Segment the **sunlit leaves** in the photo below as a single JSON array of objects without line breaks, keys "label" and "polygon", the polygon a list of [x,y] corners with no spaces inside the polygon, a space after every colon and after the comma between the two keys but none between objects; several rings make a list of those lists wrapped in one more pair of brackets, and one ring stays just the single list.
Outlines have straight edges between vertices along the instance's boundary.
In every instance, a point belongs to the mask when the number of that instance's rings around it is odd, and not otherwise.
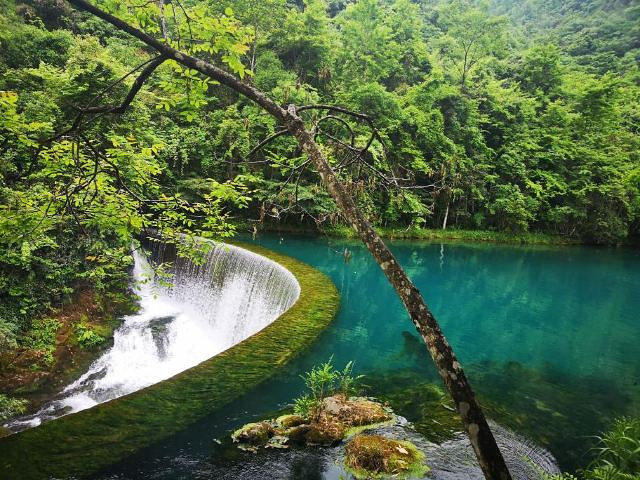
[{"label": "sunlit leaves", "polygon": [[99,0],[98,5],[114,15],[142,30],[167,42],[172,46],[182,51],[215,62],[222,62],[233,72],[242,77],[247,73],[241,58],[247,53],[252,37],[250,29],[243,26],[235,19],[232,8],[226,8],[223,14],[212,9],[205,2],[184,4],[180,2],[140,2],[136,0]]},{"label": "sunlit leaves", "polygon": [[476,5],[460,0],[441,4],[437,6],[438,20],[441,26],[442,34],[436,39],[442,58],[452,63],[450,70],[457,72],[457,80],[464,86],[474,70],[484,62],[491,60],[501,55],[504,52],[506,17],[493,16],[489,14],[487,4],[480,3]]},{"label": "sunlit leaves", "polygon": [[43,138],[47,135],[52,133],[53,128],[50,122],[29,122],[25,121],[23,115],[17,112],[18,93],[9,91],[0,91],[0,110],[2,117],[0,120],[0,143],[9,142],[26,147],[33,147],[37,146],[38,140]]}]

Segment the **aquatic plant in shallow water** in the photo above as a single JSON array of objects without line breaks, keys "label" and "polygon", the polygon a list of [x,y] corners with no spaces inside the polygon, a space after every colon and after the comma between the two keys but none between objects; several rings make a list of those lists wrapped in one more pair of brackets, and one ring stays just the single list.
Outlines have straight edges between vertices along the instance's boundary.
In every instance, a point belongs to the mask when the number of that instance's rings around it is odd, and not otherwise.
[{"label": "aquatic plant in shallow water", "polygon": [[551,475],[541,472],[541,479],[546,480],[640,480],[640,418],[628,418],[624,417],[615,420],[611,428],[601,436],[595,437],[600,441],[594,449],[596,453],[596,457],[587,468],[582,469],[575,475],[567,473]]},{"label": "aquatic plant in shallow water", "polygon": [[621,476],[626,474],[635,476],[640,479],[640,418],[620,418],[615,421],[612,428],[601,436],[598,437],[598,444],[595,448],[596,454],[596,458],[594,462],[595,472],[599,469],[612,471]]}]

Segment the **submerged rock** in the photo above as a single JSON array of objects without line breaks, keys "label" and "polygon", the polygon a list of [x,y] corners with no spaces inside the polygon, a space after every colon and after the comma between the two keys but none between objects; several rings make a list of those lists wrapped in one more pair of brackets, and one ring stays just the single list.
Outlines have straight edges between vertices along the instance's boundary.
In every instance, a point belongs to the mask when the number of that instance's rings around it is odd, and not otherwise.
[{"label": "submerged rock", "polygon": [[[358,397],[349,398],[334,396],[322,402],[325,407],[315,419],[306,419],[293,415],[282,416],[273,421],[248,424],[233,433],[233,437],[236,447],[227,446],[243,456],[241,461],[214,472],[212,478],[264,480],[275,478],[333,480],[359,478],[393,478],[405,476],[435,480],[484,480],[467,435],[460,432],[450,435],[447,440],[434,441],[416,426],[373,399]],[[514,480],[529,480],[540,477],[541,472],[553,475],[560,473],[555,459],[549,452],[526,439],[490,421],[490,425]],[[408,453],[395,449],[398,455],[385,463],[384,456],[390,450],[380,444],[402,448]],[[357,461],[352,455],[358,451],[365,457]],[[309,446],[322,446],[326,448],[301,448]],[[422,460],[411,463],[408,457]],[[361,438],[379,437],[374,441]],[[237,446],[251,454],[238,451]],[[402,461],[407,463],[405,473]],[[416,454],[411,453],[411,447],[415,448]],[[376,467],[381,461],[384,468]],[[365,430],[367,435],[358,435]]]}]

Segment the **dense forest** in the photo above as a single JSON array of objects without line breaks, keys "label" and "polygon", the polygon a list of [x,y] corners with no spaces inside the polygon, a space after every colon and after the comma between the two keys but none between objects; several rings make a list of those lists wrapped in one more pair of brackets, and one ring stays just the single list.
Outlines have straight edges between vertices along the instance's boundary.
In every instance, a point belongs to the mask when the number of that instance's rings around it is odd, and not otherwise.
[{"label": "dense forest", "polygon": [[[555,234],[589,243],[613,245],[635,242],[640,234],[640,4],[633,1],[494,0],[486,1],[335,0],[195,1],[165,5],[179,20],[167,27],[153,8],[132,15],[127,2],[102,1],[100,5],[161,35],[169,27],[179,46],[205,55],[270,95],[278,104],[331,104],[369,115],[376,130],[372,138],[369,126],[340,117],[316,134],[324,144],[345,147],[327,150],[341,177],[371,222],[378,227],[482,230]],[[56,325],[33,320],[68,301],[82,287],[105,296],[123,291],[131,261],[130,245],[143,229],[159,229],[168,237],[186,232],[223,239],[238,229],[251,230],[281,225],[321,229],[345,224],[335,205],[293,140],[279,135],[279,125],[256,105],[173,61],[159,65],[133,98],[128,98],[136,76],[153,62],[149,52],[122,32],[60,0],[0,1],[0,348],[47,344]],[[368,144],[366,164],[350,162],[349,144]],[[192,29],[208,42],[186,46]]]}]

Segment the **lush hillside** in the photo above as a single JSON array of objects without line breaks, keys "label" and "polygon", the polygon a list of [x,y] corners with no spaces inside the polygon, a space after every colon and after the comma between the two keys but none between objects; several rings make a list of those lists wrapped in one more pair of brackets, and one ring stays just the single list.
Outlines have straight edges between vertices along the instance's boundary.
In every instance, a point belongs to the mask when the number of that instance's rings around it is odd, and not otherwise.
[{"label": "lush hillside", "polygon": [[539,0],[517,1],[495,0],[492,3],[492,12],[499,14],[508,14],[513,23],[514,29],[522,32],[529,41],[549,40],[555,43],[578,64],[590,71],[603,74],[609,71],[627,72],[636,68],[640,59],[640,5],[637,1],[627,0],[614,1],[604,0],[579,1]]},{"label": "lush hillside", "polygon": [[[346,143],[367,144],[371,131],[366,124],[328,119],[316,138],[326,147],[343,180],[374,225],[391,228],[422,227],[558,234],[591,243],[615,244],[633,241],[640,232],[640,140],[639,5],[635,2],[530,0],[493,2],[381,0],[292,2],[228,0],[166,5],[169,22],[167,34],[183,48],[192,33],[209,39],[199,52],[263,90],[280,104],[333,104],[370,115],[378,132],[362,163],[351,163]],[[99,110],[99,105],[118,105],[126,99],[136,75],[149,64],[151,52],[125,34],[59,0],[2,1],[0,12],[0,307],[0,344],[27,347],[33,319],[70,300],[80,286],[102,292],[123,291],[131,241],[145,228],[161,229],[168,235],[189,232],[220,237],[231,233],[236,222],[252,220],[256,225],[279,222],[293,227],[340,226],[343,222],[335,206],[293,141],[283,135],[256,152],[251,149],[279,128],[273,119],[238,95],[168,61],[155,70],[126,109]],[[123,0],[98,3],[161,37],[159,9],[134,16]],[[93,115],[79,116],[80,108],[93,107]]]}]

